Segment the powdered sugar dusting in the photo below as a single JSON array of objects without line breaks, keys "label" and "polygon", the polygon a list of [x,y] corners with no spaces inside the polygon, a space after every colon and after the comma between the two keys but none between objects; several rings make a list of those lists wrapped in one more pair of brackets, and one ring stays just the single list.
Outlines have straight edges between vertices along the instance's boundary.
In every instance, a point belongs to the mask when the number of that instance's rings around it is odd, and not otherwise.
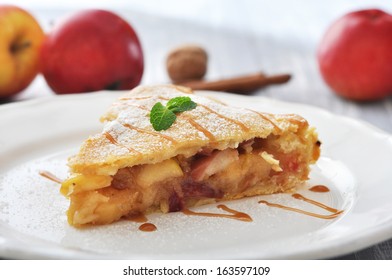
[{"label": "powdered sugar dusting", "polygon": [[[182,258],[186,255],[197,255],[203,258],[211,258],[211,253],[226,250],[232,255],[236,255],[236,250],[247,246],[251,247],[258,243],[264,248],[271,248],[281,239],[285,241],[292,225],[286,222],[295,220],[295,231],[290,236],[300,236],[323,228],[334,222],[300,215],[296,213],[268,207],[257,203],[262,197],[245,198],[240,200],[225,202],[225,205],[238,211],[246,213],[252,217],[253,222],[249,223],[230,219],[188,216],[180,212],[175,213],[147,215],[148,220],[159,228],[154,232],[143,232],[138,230],[139,222],[121,221],[108,225],[78,229],[68,225],[65,214],[69,201],[58,192],[59,185],[38,175],[40,170],[47,170],[64,179],[67,173],[66,162],[69,152],[63,152],[58,154],[36,159],[16,167],[0,177],[0,228],[3,233],[14,229],[29,245],[25,248],[39,246],[46,248],[47,252],[61,255],[64,249],[73,250],[76,257],[83,257],[83,253],[90,252],[89,258]],[[328,185],[331,190],[328,194],[313,193],[304,188],[301,192],[308,197],[337,208],[350,201],[339,192],[348,185],[345,180],[339,182],[339,178],[346,178],[351,175],[337,162],[321,160],[322,169],[315,168],[309,186],[316,182]],[[285,205],[314,211],[313,206],[291,198],[290,194],[268,195],[268,201]],[[197,212],[222,213],[215,203],[191,209]],[[325,178],[326,169],[335,176]],[[8,234],[8,238],[14,238]]]},{"label": "powdered sugar dusting", "polygon": [[[230,107],[201,96],[191,94],[191,99],[199,105],[195,109],[178,114],[177,119],[171,127],[165,131],[155,132],[149,120],[149,111],[158,101],[165,105],[167,101],[175,97],[189,95],[184,89],[173,86],[155,86],[150,87],[140,87],[128,93],[115,102],[103,117],[105,121],[103,133],[87,140],[83,145],[79,154],[71,163],[71,167],[80,173],[82,166],[96,165],[92,168],[103,167],[120,162],[129,166],[136,164],[151,163],[155,157],[161,161],[184,152],[188,146],[190,152],[196,152],[211,141],[204,132],[208,131],[214,137],[216,148],[236,145],[245,140],[256,137],[267,137],[274,129],[274,125],[255,113],[243,108]],[[282,117],[280,122],[291,125],[290,117]],[[105,133],[109,133],[113,139],[105,139]],[[189,122],[189,118],[199,125],[193,125]],[[175,145],[168,139],[172,139],[177,143]],[[198,127],[203,127],[203,132]],[[132,129],[138,128],[143,130]]]}]

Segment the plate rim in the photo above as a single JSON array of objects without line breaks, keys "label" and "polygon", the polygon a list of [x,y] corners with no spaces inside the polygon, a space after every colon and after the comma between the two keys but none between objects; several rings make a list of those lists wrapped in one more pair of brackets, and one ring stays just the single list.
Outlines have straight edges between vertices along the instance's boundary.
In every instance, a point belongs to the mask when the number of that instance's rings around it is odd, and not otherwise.
[{"label": "plate rim", "polygon": [[[235,93],[217,91],[201,90],[195,90],[195,94],[207,95],[209,94],[226,96],[228,95],[235,98],[258,99],[273,103],[299,107],[304,107],[311,110],[317,109],[321,113],[336,117],[342,118],[348,121],[362,126],[364,125],[378,133],[384,134],[392,139],[392,132],[388,132],[365,120],[355,119],[354,118],[330,111],[324,108],[318,106],[305,103],[287,101],[260,95],[243,95]],[[112,96],[115,98],[130,91],[128,90],[117,90],[113,91],[105,90],[89,92],[82,93],[64,94],[53,95],[15,101],[8,103],[0,104],[0,112],[5,111],[12,110],[16,107],[26,107],[48,102],[52,102],[58,99],[83,99],[103,96],[107,97]]]},{"label": "plate rim", "polygon": [[[294,251],[282,257],[285,259],[322,258],[336,257],[365,248],[386,240],[392,237],[392,215],[389,222],[372,229],[368,229],[364,232],[360,232],[355,235],[355,240],[348,240],[347,236],[341,242],[334,244],[328,244],[314,248],[307,246],[306,250]],[[340,119],[346,123],[353,125],[361,129],[365,129],[382,136],[392,145],[392,134],[379,128],[376,126],[365,121],[356,119],[335,113],[316,106],[302,103],[284,101],[258,95],[247,96],[230,93],[210,91],[196,91],[196,94],[206,95],[211,94],[218,97],[230,95],[234,98],[244,99],[258,99],[279,105],[288,106],[304,107],[310,110],[317,110],[318,113],[328,117],[334,117]],[[0,115],[9,111],[15,110],[15,108],[19,108],[35,106],[51,102],[58,102],[63,99],[73,99],[108,98],[116,98],[127,91],[100,91],[98,92],[47,96],[29,100],[18,101],[14,103],[4,104],[0,106]],[[81,253],[80,248],[76,251],[72,249],[62,247],[63,250],[58,250],[55,252],[51,252],[43,250],[29,250],[30,246],[25,252],[24,256],[31,258],[62,258],[65,256],[60,252],[70,252],[64,257],[78,258],[77,255]],[[7,237],[2,237],[0,233],[0,256],[18,258],[18,249],[7,248],[2,245],[7,243]],[[96,257],[100,259],[104,259],[108,257],[99,253],[91,252],[95,254],[87,253],[86,257],[91,258]],[[149,255],[139,255],[131,257],[134,258],[150,259]],[[192,259],[192,254],[180,254],[181,258]],[[113,258],[131,258],[129,255],[114,255]],[[258,259],[257,253],[249,254],[251,259]],[[280,259],[281,257],[276,256],[271,259]],[[336,250],[339,246],[339,253],[336,255]],[[173,258],[169,254],[167,258]],[[72,252],[77,253],[76,257]],[[19,254],[23,254],[23,250]],[[362,241],[365,240],[366,244]]]}]

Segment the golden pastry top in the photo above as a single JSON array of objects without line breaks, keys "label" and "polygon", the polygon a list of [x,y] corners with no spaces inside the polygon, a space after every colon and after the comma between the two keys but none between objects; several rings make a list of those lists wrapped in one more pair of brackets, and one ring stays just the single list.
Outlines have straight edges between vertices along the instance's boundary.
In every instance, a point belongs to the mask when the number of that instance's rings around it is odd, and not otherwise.
[{"label": "golden pastry top", "polygon": [[[78,154],[70,158],[69,163],[72,172],[76,173],[106,175],[114,175],[118,169],[135,165],[157,163],[180,154],[190,156],[196,153],[202,148],[207,146],[214,149],[236,148],[243,141],[257,137],[265,138],[272,133],[278,135],[290,131],[294,132],[308,127],[306,120],[296,115],[275,115],[257,112],[250,109],[231,107],[213,99],[193,94],[190,89],[177,86],[166,85],[162,86],[140,86],[125,94],[116,101],[100,119],[105,124],[102,133],[89,137],[82,145]],[[195,109],[178,114],[175,122],[168,130],[156,132],[149,121],[149,113],[155,103],[160,102],[164,105],[172,98],[192,94],[191,99],[198,104]]]}]

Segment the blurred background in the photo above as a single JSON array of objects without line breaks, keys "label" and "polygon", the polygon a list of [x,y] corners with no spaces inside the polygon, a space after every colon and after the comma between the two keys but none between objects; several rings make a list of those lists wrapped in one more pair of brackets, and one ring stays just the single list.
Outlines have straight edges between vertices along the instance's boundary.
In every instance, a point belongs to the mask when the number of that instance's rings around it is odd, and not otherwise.
[{"label": "blurred background", "polygon": [[[115,12],[128,21],[135,29],[143,46],[145,66],[142,84],[170,83],[165,67],[166,56],[172,48],[184,43],[195,43],[205,47],[209,56],[207,80],[217,79],[261,71],[268,74],[289,73],[294,77],[289,83],[270,87],[257,91],[256,94],[287,101],[306,103],[333,110],[337,113],[363,119],[385,130],[392,132],[392,109],[391,98],[377,102],[360,104],[343,99],[335,95],[324,83],[319,73],[315,54],[317,46],[328,26],[339,17],[350,11],[366,8],[379,8],[392,13],[392,1],[349,0],[343,1],[280,0],[272,1],[261,0],[257,1],[247,0],[191,0],[187,1],[173,0],[160,1],[156,0],[143,1],[129,0],[47,1],[39,0],[31,1],[15,0],[11,3],[21,7],[32,13],[47,33],[53,25],[66,15],[82,9],[95,8],[107,9]],[[13,100],[28,99],[53,94],[40,75],[26,90],[16,96]]]}]

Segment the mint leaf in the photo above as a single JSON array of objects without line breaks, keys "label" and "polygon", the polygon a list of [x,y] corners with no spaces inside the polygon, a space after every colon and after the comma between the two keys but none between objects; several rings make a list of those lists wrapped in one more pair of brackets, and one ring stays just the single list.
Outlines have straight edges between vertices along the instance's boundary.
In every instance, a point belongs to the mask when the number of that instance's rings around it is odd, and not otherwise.
[{"label": "mint leaf", "polygon": [[152,107],[150,114],[150,122],[155,130],[158,131],[165,130],[169,128],[174,122],[176,118],[176,115],[170,110],[159,102]]},{"label": "mint leaf", "polygon": [[192,101],[190,97],[175,97],[168,101],[167,106],[166,104],[167,109],[171,110],[174,113],[178,113],[194,109],[197,105],[196,103]]},{"label": "mint leaf", "polygon": [[178,113],[194,109],[198,105],[192,101],[190,97],[175,97],[168,101],[166,106],[164,106],[159,102],[154,105],[151,110],[150,115],[150,122],[155,130],[158,131],[169,129],[176,119],[176,113]]}]

